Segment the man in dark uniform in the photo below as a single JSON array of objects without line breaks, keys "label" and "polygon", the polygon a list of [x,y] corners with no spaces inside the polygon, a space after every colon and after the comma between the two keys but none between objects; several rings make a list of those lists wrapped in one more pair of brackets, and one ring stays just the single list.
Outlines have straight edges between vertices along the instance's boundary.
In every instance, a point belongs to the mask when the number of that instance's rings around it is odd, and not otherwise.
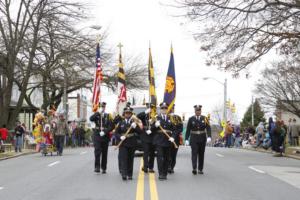
[{"label": "man in dark uniform", "polygon": [[[171,122],[172,123],[174,127],[175,137],[175,142],[179,148],[180,143],[180,136],[183,130],[183,124],[180,116],[174,114],[175,104],[174,104],[173,108],[170,112],[170,116]],[[174,145],[171,145],[170,150],[170,155],[169,162],[168,173],[172,174],[173,172],[174,174],[174,168],[176,164],[176,160],[178,149],[178,148],[175,148]]]},{"label": "man in dark uniform", "polygon": [[136,116],[142,121],[143,125],[143,131],[140,137],[142,141],[143,151],[143,158],[144,164],[142,170],[146,173],[151,172],[149,173],[154,173],[154,169],[153,171],[154,165],[155,151],[155,147],[153,144],[153,135],[151,130],[150,117],[150,109],[155,106],[152,104],[146,103],[147,109],[143,112],[140,113]]},{"label": "man in dark uniform", "polygon": [[189,118],[186,131],[186,136],[185,138],[187,146],[189,143],[189,139],[190,137],[190,141],[192,153],[192,165],[193,169],[192,172],[195,176],[197,173],[197,158],[198,160],[198,173],[203,175],[204,155],[206,145],[207,137],[211,137],[211,130],[208,119],[205,116],[201,115],[201,111],[202,107],[201,105],[195,105],[194,107],[195,111],[195,115]]},{"label": "man in dark uniform", "polygon": [[[142,131],[140,127],[133,118],[133,114],[132,113],[133,109],[129,107],[125,107],[124,110],[124,116],[125,118],[120,121],[116,128],[115,133],[120,139],[122,143],[119,148],[120,159],[119,161],[121,165],[121,171],[122,179],[124,180],[128,180],[126,179],[132,180],[133,171],[134,155],[135,150],[137,146],[137,138],[138,136]],[[131,129],[127,135],[126,137],[126,131],[127,133],[128,129]]]},{"label": "man in dark uniform", "polygon": [[[164,102],[160,104],[160,109],[161,113],[157,116],[156,117],[156,121],[152,126],[152,131],[154,135],[153,138],[153,143],[156,147],[157,153],[157,161],[159,173],[159,180],[165,180],[167,179],[168,167],[170,151],[170,147],[175,140],[173,139],[176,137],[173,125],[171,122],[170,117],[167,113],[167,109],[168,107],[167,103]],[[167,133],[170,137],[169,139],[163,132],[160,127],[162,127]]]},{"label": "man in dark uniform", "polygon": [[96,126],[93,130],[94,134],[93,135],[94,148],[95,160],[95,171],[96,173],[100,173],[100,156],[101,158],[101,165],[102,173],[104,174],[106,173],[107,165],[107,158],[109,142],[110,141],[109,134],[113,129],[112,117],[109,115],[111,114],[105,113],[106,102],[102,102],[100,105],[100,111],[95,113],[90,117],[90,121],[94,122]]}]

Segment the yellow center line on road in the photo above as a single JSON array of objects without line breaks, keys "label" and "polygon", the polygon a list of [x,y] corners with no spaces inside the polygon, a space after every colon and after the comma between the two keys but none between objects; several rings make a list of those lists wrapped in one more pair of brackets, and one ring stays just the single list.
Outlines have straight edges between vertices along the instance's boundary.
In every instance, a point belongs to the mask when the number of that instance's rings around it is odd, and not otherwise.
[{"label": "yellow center line on road", "polygon": [[156,184],[155,178],[155,174],[153,173],[149,173],[149,180],[151,200],[158,200],[158,196]]},{"label": "yellow center line on road", "polygon": [[[141,158],[140,164],[139,173],[137,181],[136,199],[137,200],[144,200],[144,181],[145,175],[143,169],[142,171],[143,163],[143,158]],[[153,200],[159,200],[157,190],[156,182],[155,178],[155,174],[153,173],[147,173],[149,174],[148,178],[149,176],[150,195],[150,199]]]},{"label": "yellow center line on road", "polygon": [[143,165],[143,159],[141,159],[140,164],[139,173],[137,183],[136,198],[136,200],[144,200],[144,172],[141,170]]}]

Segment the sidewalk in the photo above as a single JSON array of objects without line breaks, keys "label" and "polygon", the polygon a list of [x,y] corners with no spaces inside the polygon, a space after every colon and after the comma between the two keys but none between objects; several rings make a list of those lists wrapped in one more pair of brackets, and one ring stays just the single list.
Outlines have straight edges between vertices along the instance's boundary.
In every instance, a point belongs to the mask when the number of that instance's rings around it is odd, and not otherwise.
[{"label": "sidewalk", "polygon": [[17,153],[13,151],[8,152],[0,153],[0,161],[3,160],[4,160],[17,157],[30,154],[36,153],[36,151],[32,149],[23,149],[21,153],[19,152]]},{"label": "sidewalk", "polygon": [[[297,147],[288,147],[285,149],[285,153],[283,155],[286,157],[292,158],[300,160],[300,148],[299,146]],[[272,150],[270,149],[266,150],[262,148],[246,147],[248,148],[243,148],[243,149],[255,151],[266,153],[273,154]]]}]

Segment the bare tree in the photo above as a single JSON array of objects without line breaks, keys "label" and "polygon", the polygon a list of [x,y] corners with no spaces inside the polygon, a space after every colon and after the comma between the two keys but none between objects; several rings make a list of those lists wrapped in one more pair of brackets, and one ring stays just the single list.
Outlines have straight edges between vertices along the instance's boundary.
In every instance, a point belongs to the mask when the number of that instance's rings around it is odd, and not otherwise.
[{"label": "bare tree", "polygon": [[280,0],[253,0],[249,1],[241,0],[177,0],[179,7],[187,10],[185,16],[189,18],[196,27],[194,34],[195,39],[201,41],[201,49],[207,51],[209,59],[206,64],[219,66],[220,69],[231,71],[234,75],[238,75],[241,70],[249,69],[250,65],[264,56],[272,49],[279,49],[281,53],[290,53],[299,45],[300,31],[299,33],[300,0],[290,0],[286,1]]},{"label": "bare tree", "polygon": [[[86,31],[86,29],[78,29],[78,23],[84,19],[87,19],[86,8],[83,4],[74,1],[52,0],[21,0],[18,2],[13,2],[9,0],[0,1],[0,110],[1,114],[0,119],[0,124],[6,123],[10,127],[12,127],[16,119],[25,100],[29,106],[34,107],[38,106],[32,102],[32,94],[38,90],[42,92],[43,98],[43,103],[42,107],[45,109],[51,104],[58,105],[61,101],[65,81],[68,87],[67,94],[82,87],[91,88],[94,76],[96,36]],[[127,63],[129,67],[127,71],[127,84],[128,88],[143,89],[145,86],[145,80],[141,77],[146,76],[143,66],[138,58],[135,57]],[[104,66],[111,66],[115,65],[112,52],[110,48],[106,47],[105,42],[106,33],[103,33],[101,40],[101,57]],[[104,67],[104,84],[109,88],[114,89],[116,81],[116,74],[117,68],[112,67]],[[18,88],[20,93],[16,107],[11,113],[9,109],[14,83]],[[13,8],[18,8],[16,12]],[[64,59],[64,64],[60,61]]]},{"label": "bare tree", "polygon": [[12,13],[12,2],[8,0],[0,2],[0,22],[1,44],[4,44],[0,48],[4,53],[6,61],[3,66],[3,75],[7,81],[5,87],[1,88],[0,104],[1,112],[0,122],[5,123],[10,122],[9,126],[11,127],[14,122],[10,119],[15,119],[22,105],[26,90],[21,90],[20,98],[17,102],[16,110],[9,116],[9,107],[11,100],[12,91],[15,73],[15,67],[16,67],[19,54],[22,50],[23,43],[25,35],[31,35],[32,42],[30,45],[30,50],[28,53],[28,58],[26,62],[27,66],[22,84],[26,89],[33,64],[36,48],[37,48],[38,34],[41,21],[45,12],[48,1],[44,1],[20,0],[17,13]]},{"label": "bare tree", "polygon": [[288,62],[288,60],[273,64],[272,68],[266,68],[263,72],[262,76],[263,78],[257,82],[256,87],[256,92],[261,96],[260,101],[264,106],[269,107],[275,108],[279,106],[283,110],[294,114],[300,117],[300,72],[299,60],[297,61],[293,60]]}]

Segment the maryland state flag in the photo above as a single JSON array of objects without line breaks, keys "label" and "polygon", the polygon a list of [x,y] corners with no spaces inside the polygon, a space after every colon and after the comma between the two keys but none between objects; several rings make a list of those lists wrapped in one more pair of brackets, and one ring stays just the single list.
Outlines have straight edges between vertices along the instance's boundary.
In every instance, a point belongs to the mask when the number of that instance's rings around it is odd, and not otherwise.
[{"label": "maryland state flag", "polygon": [[121,45],[119,45],[120,49],[119,60],[119,65],[118,63],[119,68],[118,77],[118,84],[117,88],[118,94],[118,98],[116,108],[116,113],[122,116],[123,110],[126,106],[127,100],[126,89],[125,80],[125,76],[122,59],[121,50]]},{"label": "maryland state flag", "polygon": [[157,100],[155,88],[154,71],[152,57],[151,52],[151,48],[149,48],[149,60],[148,64],[149,82],[149,94],[150,102],[148,103],[155,105],[152,109],[151,107],[151,113],[150,111],[151,118],[155,118],[156,114],[156,110]]},{"label": "maryland state flag", "polygon": [[96,112],[98,109],[98,105],[100,101],[101,91],[101,84],[103,77],[101,64],[100,59],[100,50],[99,43],[97,43],[96,52],[96,67],[94,79],[93,88],[93,96],[92,100],[93,106],[93,112]]},{"label": "maryland state flag", "polygon": [[173,49],[171,46],[171,53],[169,65],[168,71],[166,79],[165,89],[164,94],[164,102],[165,102],[169,105],[168,109],[168,113],[171,111],[174,106],[176,94],[176,87],[175,70],[173,53]]}]

